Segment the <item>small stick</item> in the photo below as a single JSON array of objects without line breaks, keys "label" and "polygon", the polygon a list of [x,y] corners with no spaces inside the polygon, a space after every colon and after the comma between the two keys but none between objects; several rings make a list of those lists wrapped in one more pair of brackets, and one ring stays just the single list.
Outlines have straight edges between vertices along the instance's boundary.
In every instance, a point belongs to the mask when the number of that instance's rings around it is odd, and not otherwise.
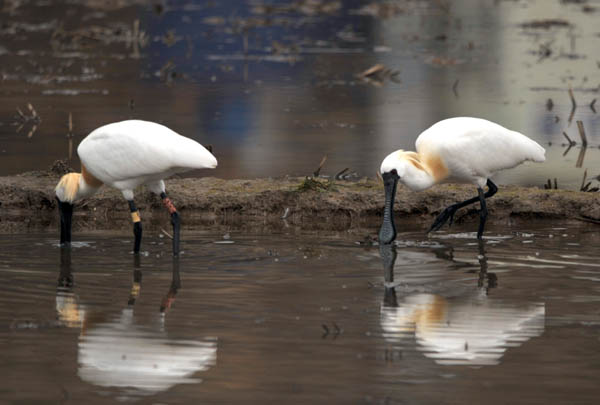
[{"label": "small stick", "polygon": [[563,135],[567,140],[570,146],[576,145],[576,142],[572,141],[568,135],[563,130]]},{"label": "small stick", "polygon": [[584,188],[585,183],[587,175],[587,168],[584,172],[584,173],[581,186],[580,187],[580,191],[585,191]]},{"label": "small stick", "polygon": [[557,182],[557,178],[554,178],[554,189],[558,189]]},{"label": "small stick", "polygon": [[173,239],[173,236],[167,232],[164,228],[161,228],[162,233],[164,234],[171,239]]},{"label": "small stick", "polygon": [[570,86],[568,91],[572,104],[572,108],[573,110],[576,109],[577,105],[576,101],[574,97],[573,92],[571,87]]},{"label": "small stick", "polygon": [[596,113],[595,105],[596,101],[596,99],[593,99],[591,103],[590,102],[590,107],[593,112]]},{"label": "small stick", "polygon": [[453,85],[452,88],[453,92],[456,98],[457,96],[458,98],[457,88],[459,83],[459,79],[456,79],[456,80]]},{"label": "small stick", "polygon": [[579,134],[582,140],[582,145],[584,148],[587,147],[587,139],[584,128],[583,123],[581,120],[578,120],[577,123]]},{"label": "small stick", "polygon": [[327,159],[327,155],[325,155],[322,159],[317,169],[314,171],[313,175],[314,177],[318,177],[321,169],[325,163]]},{"label": "small stick", "polygon": [[580,168],[582,167],[585,156],[586,151],[587,149],[586,147],[582,147],[580,150],[576,164],[576,168]]},{"label": "small stick", "polygon": [[544,185],[545,189],[552,189],[552,186],[551,179],[548,179],[547,182],[548,183]]},{"label": "small stick", "polygon": [[334,177],[336,180],[340,180],[342,175],[350,169],[348,168],[344,168],[344,169],[337,173]]}]

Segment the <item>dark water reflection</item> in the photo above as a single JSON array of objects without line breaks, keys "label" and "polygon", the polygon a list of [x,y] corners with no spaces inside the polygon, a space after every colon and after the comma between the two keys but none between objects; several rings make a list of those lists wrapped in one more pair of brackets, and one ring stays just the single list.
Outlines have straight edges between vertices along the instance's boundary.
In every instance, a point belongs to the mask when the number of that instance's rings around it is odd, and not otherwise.
[{"label": "dark water reflection", "polygon": [[0,277],[3,293],[0,298],[0,397],[5,401],[96,403],[142,399],[151,403],[243,402],[436,403],[593,403],[599,392],[596,382],[600,369],[598,349],[600,269],[595,248],[600,240],[594,227],[557,226],[532,225],[518,232],[491,226],[485,245],[479,246],[471,233],[441,233],[427,240],[420,232],[401,231],[396,247],[386,250],[356,242],[364,238],[362,231],[339,234],[241,234],[183,233],[183,254],[177,262],[170,259],[170,242],[149,233],[139,261],[125,251],[130,247],[130,233],[79,235],[82,242],[68,251],[58,248],[55,234],[1,236]]},{"label": "dark water reflection", "polygon": [[[577,2],[505,1],[405,1],[380,5],[364,1],[349,1],[199,2],[179,1],[151,5],[144,2],[10,2],[0,9],[0,157],[0,172],[5,175],[49,167],[55,159],[68,157],[67,121],[72,112],[75,146],[89,132],[104,123],[130,118],[149,119],[165,123],[179,132],[214,147],[220,164],[214,175],[229,178],[311,174],[325,153],[330,157],[322,173],[332,175],[347,167],[361,176],[373,176],[382,158],[393,148],[413,149],[416,136],[434,122],[450,116],[467,115],[484,117],[523,132],[548,148],[548,163],[516,169],[498,176],[497,182],[541,185],[555,176],[560,187],[577,188],[587,167],[589,177],[600,174],[599,117],[588,105],[597,97],[600,75],[595,56],[600,40],[596,27],[596,15]],[[378,87],[355,76],[378,62],[399,72],[398,81],[384,80]],[[580,147],[566,152],[562,132],[579,141],[576,120],[582,120],[590,144],[579,166]],[[522,27],[528,21],[559,18],[567,23],[546,29]],[[17,116],[17,107],[29,116],[28,103],[32,103],[42,120],[32,134],[33,124]],[[572,118],[568,87],[573,88],[578,106]],[[553,100],[551,110],[546,107],[549,97]]]}]

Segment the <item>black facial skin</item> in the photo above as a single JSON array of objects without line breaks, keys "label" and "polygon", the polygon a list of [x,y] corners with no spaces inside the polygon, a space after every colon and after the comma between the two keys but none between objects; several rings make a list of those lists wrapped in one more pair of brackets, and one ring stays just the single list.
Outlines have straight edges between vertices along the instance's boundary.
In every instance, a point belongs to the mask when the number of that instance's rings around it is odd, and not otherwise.
[{"label": "black facial skin", "polygon": [[380,244],[390,244],[396,239],[396,230],[393,217],[393,208],[397,185],[399,177],[395,169],[393,170],[382,174],[385,191],[385,203],[383,217],[383,222],[379,232],[379,240]]},{"label": "black facial skin", "polygon": [[73,204],[66,202],[62,202],[57,198],[60,217],[61,229],[60,238],[60,242],[61,246],[67,246],[71,244],[71,234],[72,222]]}]

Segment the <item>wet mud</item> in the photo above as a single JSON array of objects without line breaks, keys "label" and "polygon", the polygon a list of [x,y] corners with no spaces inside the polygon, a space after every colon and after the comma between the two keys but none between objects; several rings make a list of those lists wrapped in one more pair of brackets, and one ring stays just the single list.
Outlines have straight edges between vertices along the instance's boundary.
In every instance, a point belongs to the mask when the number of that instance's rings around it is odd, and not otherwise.
[{"label": "wet mud", "polygon": [[[172,178],[167,181],[167,192],[182,215],[184,229],[199,225],[237,227],[275,227],[298,226],[302,229],[327,229],[340,230],[356,227],[375,227],[379,224],[384,200],[383,187],[379,180],[365,178],[355,181],[288,177],[245,180],[227,180],[210,177],[198,178]],[[499,186],[499,192],[488,201],[489,223],[508,225],[520,220],[551,219],[596,222],[600,221],[600,201],[596,193],[511,186]],[[4,232],[17,232],[54,227],[57,221],[57,208],[53,190],[60,177],[60,168],[45,172],[30,172],[15,176],[0,177],[0,230]],[[448,205],[472,197],[476,191],[472,185],[438,185],[427,191],[415,193],[399,185],[395,207],[396,217],[406,222],[429,222]],[[82,229],[124,229],[130,227],[129,213],[124,199],[118,191],[105,186],[95,196],[76,204],[74,227]],[[168,218],[158,197],[142,188],[136,192],[136,202],[146,225],[158,228],[168,226]],[[478,203],[457,213],[456,222],[477,220]]]}]

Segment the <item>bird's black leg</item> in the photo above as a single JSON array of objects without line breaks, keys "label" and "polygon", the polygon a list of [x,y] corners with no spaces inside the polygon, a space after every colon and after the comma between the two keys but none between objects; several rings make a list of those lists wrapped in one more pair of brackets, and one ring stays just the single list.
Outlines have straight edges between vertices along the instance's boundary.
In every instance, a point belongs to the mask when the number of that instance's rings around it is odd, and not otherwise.
[{"label": "bird's black leg", "polygon": [[179,253],[180,237],[180,218],[178,213],[175,207],[171,201],[167,196],[165,192],[162,192],[160,195],[165,206],[171,215],[171,221],[173,228],[173,255],[177,257]]},{"label": "bird's black leg", "polygon": [[[448,207],[438,215],[433,223],[427,232],[431,232],[439,230],[449,219],[449,226],[452,225],[455,212],[459,209],[471,204],[481,201],[481,195],[477,196],[459,203],[454,204]],[[483,194],[483,199],[488,198],[494,195],[498,190],[497,186],[490,180],[488,178],[487,183],[488,191]],[[487,209],[484,214],[487,218]],[[484,191],[479,188],[478,189],[482,193]],[[480,229],[483,229],[481,224],[480,222]],[[485,201],[482,206],[485,206]],[[485,218],[484,221],[485,224]]]},{"label": "bird's black leg", "polygon": [[134,251],[133,249],[134,254],[139,254],[141,242],[142,234],[142,225],[140,216],[138,211],[133,200],[128,200],[130,210],[133,223],[133,231],[135,239],[134,242]]},{"label": "bird's black leg", "polygon": [[385,203],[383,217],[383,222],[379,232],[379,240],[380,244],[390,244],[396,239],[396,232],[393,215],[393,209],[398,179],[399,178],[395,169],[390,172],[382,174],[385,191]]},{"label": "bird's black leg", "polygon": [[68,246],[71,242],[72,217],[73,209],[73,204],[66,202],[62,202],[57,198],[58,205],[59,211],[61,228],[60,237],[60,244]]}]

